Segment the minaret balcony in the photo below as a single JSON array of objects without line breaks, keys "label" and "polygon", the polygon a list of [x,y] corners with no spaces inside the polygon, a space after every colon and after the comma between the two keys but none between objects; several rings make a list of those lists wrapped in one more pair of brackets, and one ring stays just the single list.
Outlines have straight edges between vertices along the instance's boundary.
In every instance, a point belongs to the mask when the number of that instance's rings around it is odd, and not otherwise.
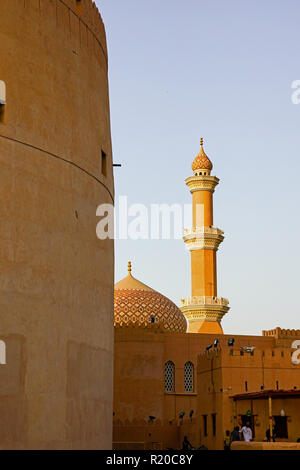
[{"label": "minaret balcony", "polygon": [[215,176],[207,175],[193,175],[195,176],[188,177],[185,181],[186,185],[189,187],[191,194],[195,191],[207,191],[214,192],[215,188],[218,184],[220,179]]},{"label": "minaret balcony", "polygon": [[192,297],[188,297],[184,299],[181,299],[181,303],[180,308],[182,312],[186,317],[190,321],[197,321],[201,320],[210,321],[221,321],[222,317],[228,312],[230,308],[228,299],[220,297],[202,296],[194,296]]},{"label": "minaret balcony", "polygon": [[224,239],[224,232],[218,228],[212,227],[197,227],[194,229],[183,229],[183,240],[187,245],[190,251],[202,249],[211,249],[217,251],[220,245]]}]

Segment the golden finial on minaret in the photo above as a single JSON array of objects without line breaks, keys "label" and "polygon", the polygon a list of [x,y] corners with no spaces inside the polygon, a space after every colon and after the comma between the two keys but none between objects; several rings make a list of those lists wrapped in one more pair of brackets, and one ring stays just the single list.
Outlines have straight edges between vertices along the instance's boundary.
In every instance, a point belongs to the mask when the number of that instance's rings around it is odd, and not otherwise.
[{"label": "golden finial on minaret", "polygon": [[131,266],[131,261],[129,261],[128,264],[128,274],[131,274],[132,264]]},{"label": "golden finial on minaret", "polygon": [[202,148],[203,146],[203,137],[200,138],[200,144]]}]

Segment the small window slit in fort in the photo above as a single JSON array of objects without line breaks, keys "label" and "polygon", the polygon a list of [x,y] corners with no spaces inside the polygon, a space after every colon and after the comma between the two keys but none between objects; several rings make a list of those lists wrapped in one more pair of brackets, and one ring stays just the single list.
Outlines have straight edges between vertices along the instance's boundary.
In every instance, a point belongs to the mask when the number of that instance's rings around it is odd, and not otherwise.
[{"label": "small window slit in fort", "polygon": [[0,123],[4,123],[5,121],[5,116],[6,98],[6,85],[4,81],[0,80]]},{"label": "small window slit in fort", "polygon": [[216,436],[216,413],[214,413],[211,415],[212,421],[212,432],[213,436]]},{"label": "small window slit in fort", "polygon": [[101,168],[102,174],[105,178],[107,175],[107,157],[106,153],[102,150],[101,151]]},{"label": "small window slit in fort", "polygon": [[207,415],[202,415],[203,421],[203,433],[206,438],[208,436],[207,421]]}]

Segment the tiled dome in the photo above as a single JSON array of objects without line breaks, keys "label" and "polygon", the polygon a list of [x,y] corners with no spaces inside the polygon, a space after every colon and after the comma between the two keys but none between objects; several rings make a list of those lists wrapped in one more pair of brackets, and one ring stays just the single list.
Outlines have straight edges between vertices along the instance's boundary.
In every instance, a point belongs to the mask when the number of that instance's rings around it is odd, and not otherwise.
[{"label": "tiled dome", "polygon": [[199,153],[194,160],[192,164],[192,169],[193,171],[202,170],[206,170],[211,171],[213,167],[213,164],[205,153],[203,149],[203,139],[202,137],[200,142],[201,146],[200,151]]},{"label": "tiled dome", "polygon": [[131,274],[131,265],[129,262],[129,271],[127,276],[115,285],[114,298],[114,324],[118,327],[130,327],[153,328],[169,332],[179,333],[186,332],[187,327],[187,323],[185,318],[178,307],[170,300],[161,294],[134,278]]}]

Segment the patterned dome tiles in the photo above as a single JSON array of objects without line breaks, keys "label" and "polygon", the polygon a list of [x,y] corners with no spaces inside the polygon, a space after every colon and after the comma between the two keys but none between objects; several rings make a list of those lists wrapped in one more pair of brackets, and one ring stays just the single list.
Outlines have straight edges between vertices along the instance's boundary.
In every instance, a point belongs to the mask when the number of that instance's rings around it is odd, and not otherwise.
[{"label": "patterned dome tiles", "polygon": [[[149,328],[155,327],[170,332],[186,332],[187,324],[185,317],[177,306],[169,299],[158,292],[151,289],[147,290],[139,289],[124,289],[120,288],[115,290],[114,295],[114,320],[115,326],[139,326]],[[151,315],[155,316],[155,324],[151,323]]]}]

